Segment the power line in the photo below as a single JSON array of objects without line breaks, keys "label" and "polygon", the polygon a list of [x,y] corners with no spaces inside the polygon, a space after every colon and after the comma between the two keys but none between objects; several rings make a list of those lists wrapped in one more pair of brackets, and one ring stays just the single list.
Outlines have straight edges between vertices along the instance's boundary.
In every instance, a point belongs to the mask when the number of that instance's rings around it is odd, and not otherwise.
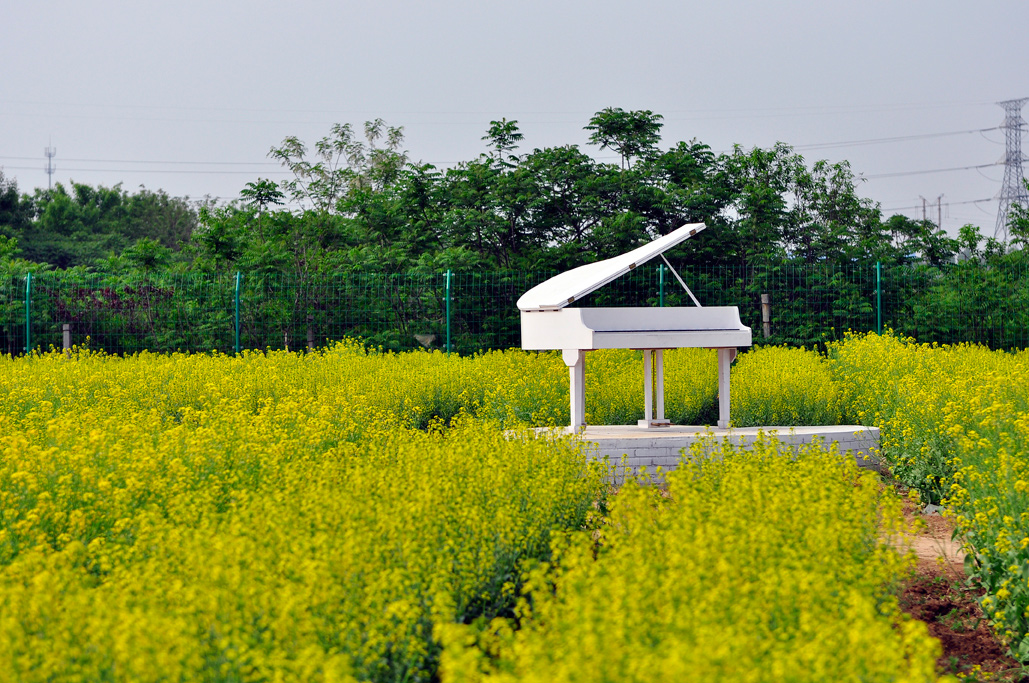
[{"label": "power line", "polygon": [[979,133],[998,129],[1001,127],[993,127],[984,129],[973,129],[958,131],[901,136],[823,143],[815,143],[804,145],[796,145],[792,147],[797,150],[811,150],[850,146],[859,146],[875,144],[879,144],[945,137]]},{"label": "power line", "polygon": [[[259,173],[288,175],[291,171],[266,169],[260,170],[222,170],[174,169],[65,168],[65,171],[87,172],[197,174],[250,174]],[[858,174],[857,178],[866,180],[982,169],[1004,165],[1004,161],[995,163],[936,169],[894,172],[867,175]],[[67,161],[76,161],[102,163],[119,163],[142,164],[147,163],[193,165],[222,165],[245,166],[256,165],[277,166],[279,164],[259,162],[230,162],[150,161],[69,159]],[[35,170],[35,167],[6,165],[5,168],[15,170]],[[20,160],[31,159],[26,157],[8,157],[0,156],[0,159],[16,159]],[[456,163],[461,162],[428,162],[437,164]]]},{"label": "power line", "polygon": [[866,175],[857,176],[862,179],[876,179],[918,175],[942,173],[978,169],[987,168],[1002,165],[1000,161],[994,163],[959,167],[913,171],[896,172]]},{"label": "power line", "polygon": [[985,179],[993,183],[999,183],[1002,181],[999,179],[993,178],[984,173],[981,169],[977,169],[977,173]]},{"label": "power line", "polygon": [[[254,161],[250,162],[226,161],[152,160],[111,159],[88,158],[67,158],[69,162],[97,163],[144,164],[173,165],[282,167],[280,163],[268,161]],[[815,143],[808,145],[793,146],[794,149],[813,149],[840,146],[881,143],[957,135],[978,131],[973,130],[893,137],[830,143]],[[927,170],[866,175],[860,176],[868,179],[985,168],[1003,164],[999,162],[992,164]],[[67,170],[90,171],[109,170],[113,172],[144,172],[141,170],[79,168]],[[0,160],[34,160],[36,157],[12,156],[0,155]],[[458,161],[429,161],[428,163],[443,165],[462,163]],[[171,170],[150,169],[145,172],[176,172]],[[617,159],[617,156],[603,156],[594,158],[603,159]],[[25,170],[26,167],[7,166],[8,168]],[[999,127],[981,130],[995,130]],[[196,171],[200,173],[207,171]]]},{"label": "power line", "polygon": [[[217,165],[261,165],[282,166],[277,162],[264,161],[258,162],[232,162],[210,161],[178,161],[144,160],[106,159],[76,158],[68,158],[65,160],[74,162],[97,163],[159,164],[164,164]],[[34,160],[36,157],[8,156],[0,156],[0,159],[25,160]]]},{"label": "power line", "polygon": [[[960,201],[955,202],[951,201],[946,203],[947,207],[952,206],[973,204],[977,205],[981,203],[993,201],[994,197],[980,199]],[[884,213],[889,212],[894,212],[919,209],[923,209],[923,204],[899,207],[885,208],[881,209]]]},{"label": "power line", "polygon": [[[434,110],[426,109],[402,110],[321,108],[307,109],[163,105],[33,101],[27,100],[1,100],[0,104],[54,107],[59,106],[104,109],[151,110],[293,114],[335,114],[393,116],[398,115],[448,115],[491,116],[504,115],[499,109],[485,110]],[[782,107],[718,107],[686,109],[667,109],[653,107],[658,113],[675,114],[698,114],[713,115],[763,112],[772,113],[809,112],[814,113],[869,112],[987,105],[993,102],[970,100],[960,101],[842,105],[801,105]],[[508,116],[521,115],[567,115],[582,116],[585,110],[504,110]]]},{"label": "power line", "polygon": [[[98,111],[98,113],[45,113],[45,117],[67,119],[91,119],[135,121],[157,123],[188,123],[287,125],[332,125],[341,117],[420,116],[450,117],[445,120],[427,121],[409,121],[403,125],[414,128],[428,126],[481,126],[484,118],[505,116],[524,118],[523,123],[531,125],[571,124],[585,119],[594,113],[583,110],[427,110],[391,110],[353,109],[293,109],[131,104],[52,102],[6,100],[0,104],[77,108]],[[977,100],[957,102],[900,103],[845,105],[817,105],[753,108],[733,107],[664,110],[664,122],[686,122],[717,119],[755,119],[797,116],[830,116],[855,113],[859,114],[985,105]],[[255,118],[261,115],[310,116],[332,115],[334,121],[273,120],[269,118]],[[574,120],[534,120],[533,116],[574,116]],[[0,116],[39,116],[34,114],[0,111]],[[103,112],[111,109],[124,111],[129,115],[119,116]],[[155,112],[158,116],[135,116],[130,112]],[[202,114],[228,114],[223,118],[203,118]],[[474,121],[457,121],[453,117],[474,117]],[[195,114],[201,114],[200,118],[189,118]]]},{"label": "power line", "polygon": [[[255,175],[254,171],[210,170],[149,169],[71,168],[65,167],[64,172],[95,172],[128,173],[173,174],[200,174],[223,175]],[[19,166],[5,166],[4,168],[16,170],[35,170],[37,167]],[[290,171],[261,171],[262,174],[275,175],[273,174],[290,175]]]}]

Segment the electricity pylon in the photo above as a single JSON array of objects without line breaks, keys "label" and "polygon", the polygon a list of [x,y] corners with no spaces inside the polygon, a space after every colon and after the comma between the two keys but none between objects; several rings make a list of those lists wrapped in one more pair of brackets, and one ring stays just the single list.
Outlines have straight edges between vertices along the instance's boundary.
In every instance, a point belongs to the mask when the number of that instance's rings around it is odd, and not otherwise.
[{"label": "electricity pylon", "polygon": [[1027,124],[1021,116],[1021,109],[1029,98],[1004,101],[997,103],[1005,109],[1005,120],[1003,126],[1006,142],[1004,179],[999,196],[999,204],[994,238],[1006,244],[1008,237],[1008,220],[1010,208],[1013,203],[1029,207],[1029,193],[1025,185],[1022,163],[1025,159],[1021,146],[1022,136]]}]

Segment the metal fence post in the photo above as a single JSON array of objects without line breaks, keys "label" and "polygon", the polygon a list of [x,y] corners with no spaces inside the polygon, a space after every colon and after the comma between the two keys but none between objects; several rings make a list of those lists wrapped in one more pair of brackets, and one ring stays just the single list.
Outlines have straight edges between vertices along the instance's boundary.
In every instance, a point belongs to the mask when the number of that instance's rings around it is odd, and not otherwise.
[{"label": "metal fence post", "polygon": [[240,335],[240,302],[241,284],[242,276],[241,272],[237,271],[235,281],[234,312],[235,333],[234,342],[236,356],[241,353]]},{"label": "metal fence post", "polygon": [[763,338],[768,339],[771,335],[771,327],[770,323],[771,311],[771,295],[767,293],[760,294],[762,321]]},{"label": "metal fence post", "polygon": [[446,322],[446,352],[449,357],[451,349],[451,271],[449,268],[446,272],[445,290]]},{"label": "metal fence post", "polygon": [[664,264],[658,264],[659,284],[659,306],[662,307],[664,306]]},{"label": "metal fence post", "polygon": [[876,267],[876,296],[877,318],[877,334],[882,335],[882,306],[881,297],[882,293],[881,276],[881,262],[877,260]]},{"label": "metal fence post", "polygon": [[26,355],[30,355],[32,347],[31,342],[31,287],[32,275],[30,271],[26,276],[25,303],[25,336],[26,334],[25,351]]}]

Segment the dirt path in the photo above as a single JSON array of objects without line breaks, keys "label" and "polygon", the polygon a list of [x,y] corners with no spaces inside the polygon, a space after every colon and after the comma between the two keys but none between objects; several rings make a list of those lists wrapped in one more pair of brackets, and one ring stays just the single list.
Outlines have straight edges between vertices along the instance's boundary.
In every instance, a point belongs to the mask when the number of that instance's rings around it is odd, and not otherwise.
[{"label": "dirt path", "polygon": [[964,579],[964,554],[959,543],[953,540],[953,525],[945,518],[938,514],[925,515],[919,514],[912,508],[905,511],[907,521],[912,522],[917,519],[921,521],[922,530],[916,535],[905,539],[904,545],[913,551],[919,559],[919,570],[924,569],[926,564],[938,568],[944,573],[953,575],[955,579]]},{"label": "dirt path", "polygon": [[1029,671],[1005,655],[1006,650],[995,638],[976,600],[980,593],[968,584],[964,568],[964,556],[959,543],[952,540],[953,526],[947,519],[937,514],[921,515],[911,505],[904,511],[908,522],[921,521],[921,529],[916,535],[903,539],[901,545],[912,550],[919,557],[916,573],[902,591],[899,603],[905,612],[927,624],[930,632],[943,645],[943,654],[937,662],[938,673],[956,675],[962,680],[987,680],[1029,683]]}]

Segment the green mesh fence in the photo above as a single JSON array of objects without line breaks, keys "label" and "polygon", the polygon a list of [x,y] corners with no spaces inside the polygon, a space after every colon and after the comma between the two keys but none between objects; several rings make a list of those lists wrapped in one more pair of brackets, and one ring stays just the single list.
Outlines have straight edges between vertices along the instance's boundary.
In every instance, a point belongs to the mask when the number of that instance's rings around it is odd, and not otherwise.
[{"label": "green mesh fence", "polygon": [[[520,346],[518,296],[555,273],[485,272],[451,273],[448,321],[447,274],[367,274],[288,276],[280,274],[240,273],[237,303],[237,274],[157,274],[138,276],[50,272],[33,275],[29,290],[23,276],[0,283],[0,351],[11,354],[63,346],[65,325],[72,343],[123,355],[140,351],[218,351],[230,354],[239,348],[299,350],[351,336],[390,350],[446,347],[448,330],[452,350],[461,353]],[[812,346],[841,338],[847,330],[874,331],[881,324],[920,341],[984,343],[994,348],[1025,348],[1029,343],[1029,275],[1025,267],[960,264],[944,268],[917,266],[883,267],[878,280],[875,266],[840,265],[744,267],[684,267],[679,272],[703,306],[738,306],[743,323],[753,329],[755,342]],[[665,266],[647,265],[631,272],[575,303],[582,306],[691,306],[693,302]]]}]

